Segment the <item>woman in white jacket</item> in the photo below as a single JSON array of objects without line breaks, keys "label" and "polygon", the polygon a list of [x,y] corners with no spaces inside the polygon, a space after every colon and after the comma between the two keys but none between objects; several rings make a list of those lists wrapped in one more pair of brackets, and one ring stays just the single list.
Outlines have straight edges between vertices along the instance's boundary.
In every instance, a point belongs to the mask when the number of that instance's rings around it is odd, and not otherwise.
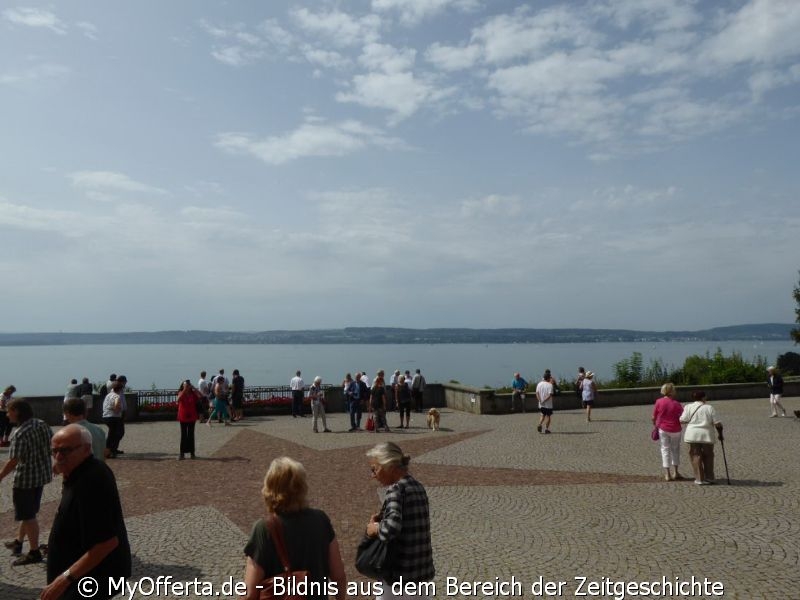
[{"label": "woman in white jacket", "polygon": [[695,401],[686,405],[680,418],[680,422],[686,424],[684,436],[684,441],[689,444],[689,451],[696,485],[710,485],[714,483],[714,445],[723,428],[722,424],[718,419],[714,408],[705,402],[705,392],[697,391],[692,393],[692,397]]}]

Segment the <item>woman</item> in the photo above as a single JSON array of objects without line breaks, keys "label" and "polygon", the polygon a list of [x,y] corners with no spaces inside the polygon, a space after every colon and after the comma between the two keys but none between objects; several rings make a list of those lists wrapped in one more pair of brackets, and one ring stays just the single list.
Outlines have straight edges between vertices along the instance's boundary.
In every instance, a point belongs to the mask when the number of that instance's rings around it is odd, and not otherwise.
[{"label": "woman", "polygon": [[[681,480],[685,479],[678,472],[680,453],[681,429],[680,419],[683,412],[683,407],[675,398],[675,389],[673,383],[665,383],[661,388],[662,397],[656,400],[653,411],[652,419],[653,425],[659,429],[660,448],[662,459],[662,466],[665,472],[665,481]],[[674,474],[670,471],[674,467]]]},{"label": "woman", "polygon": [[597,391],[597,386],[593,379],[594,375],[592,371],[586,372],[584,377],[580,384],[582,402],[582,406],[586,409],[586,414],[587,422],[591,422],[591,414]]},{"label": "woman", "polygon": [[102,418],[108,429],[106,444],[106,449],[108,458],[116,458],[121,453],[119,450],[119,444],[125,433],[123,416],[125,407],[124,402],[124,383],[117,379],[112,384],[111,390],[104,398],[102,409]]},{"label": "woman", "polygon": [[201,399],[201,394],[192,386],[191,382],[187,379],[182,384],[177,397],[178,407],[178,419],[180,426],[180,452],[178,460],[184,460],[186,452],[190,454],[191,459],[195,459],[195,424],[198,419],[198,413],[197,406]]},{"label": "woman", "polygon": [[17,391],[14,385],[9,385],[0,396],[0,447],[8,447],[10,444],[9,438],[13,427],[9,419],[7,411],[13,395]]},{"label": "woman", "polygon": [[[327,599],[329,594],[341,600],[346,599],[346,577],[338,543],[329,518],[322,510],[308,508],[307,496],[308,488],[305,469],[302,464],[288,457],[280,457],[272,461],[265,477],[262,492],[267,511],[267,519],[261,519],[255,523],[244,552],[246,556],[245,581],[247,588],[246,600],[258,600],[261,591],[257,586],[266,578],[282,574],[284,570],[270,535],[267,521],[271,518],[277,519],[282,530],[291,571],[303,570],[308,571],[308,586],[313,589],[307,598]],[[329,588],[336,583],[336,592]]]},{"label": "woman", "polygon": [[[385,498],[380,513],[373,515],[366,527],[366,535],[379,538],[390,545],[393,568],[392,579],[397,581],[401,576],[404,582],[422,582],[431,580],[435,574],[432,552],[428,498],[424,487],[408,473],[409,455],[403,453],[397,445],[391,442],[377,444],[367,453],[372,474],[378,484],[386,488]],[[375,598],[408,597],[404,595],[393,596],[388,585],[384,585],[384,592]]]},{"label": "woman", "polygon": [[228,411],[227,386],[224,377],[220,376],[215,379],[213,386],[214,394],[214,408],[207,421],[208,427],[211,427],[212,420],[216,418],[223,420],[226,427],[230,425],[230,416]]},{"label": "woman", "polygon": [[[398,380],[398,384],[395,388],[395,401],[398,407],[400,418],[400,428],[409,428],[411,407],[411,391],[408,385],[407,385],[405,376],[401,375]],[[404,414],[405,416],[405,427],[404,424]]]},{"label": "woman", "polygon": [[697,391],[692,393],[692,397],[695,401],[684,408],[679,422],[686,424],[684,439],[689,445],[689,453],[694,473],[695,485],[710,485],[714,483],[714,446],[717,436],[721,436],[723,428],[722,424],[718,419],[714,408],[705,402],[705,392]]},{"label": "woman", "polygon": [[322,379],[320,376],[316,376],[312,384],[309,389],[309,396],[313,419],[313,432],[318,434],[318,421],[321,416],[323,427],[323,432],[332,432],[327,427],[326,420],[326,416],[324,404],[324,394],[321,387]]},{"label": "woman", "polygon": [[382,426],[385,432],[390,432],[386,418],[387,403],[386,394],[386,389],[384,377],[384,371],[382,370],[377,372],[371,391],[370,398],[370,406],[375,415],[375,427],[374,432],[378,432]]}]

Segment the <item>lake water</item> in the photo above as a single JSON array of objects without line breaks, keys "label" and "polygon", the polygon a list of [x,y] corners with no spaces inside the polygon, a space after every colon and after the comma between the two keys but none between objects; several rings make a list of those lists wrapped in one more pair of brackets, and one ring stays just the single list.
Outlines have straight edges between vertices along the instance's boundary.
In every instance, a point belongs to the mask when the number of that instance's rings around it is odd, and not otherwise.
[{"label": "lake water", "polygon": [[637,351],[642,353],[645,365],[652,359],[661,359],[668,365],[680,366],[687,356],[715,351],[718,346],[727,355],[736,350],[749,360],[759,355],[773,364],[779,354],[798,350],[791,341],[775,342],[732,341],[727,342],[604,343],[566,344],[315,345],[101,345],[0,347],[0,386],[15,384],[18,396],[55,395],[65,392],[68,379],[87,377],[93,382],[104,381],[110,373],[125,374],[132,389],[173,388],[184,378],[197,379],[200,369],[213,374],[223,367],[229,376],[234,367],[239,369],[249,385],[285,385],[299,368],[308,384],[317,374],[327,383],[340,383],[346,372],[366,371],[372,377],[380,367],[388,374],[395,369],[415,371],[419,367],[429,382],[447,382],[454,380],[467,385],[496,387],[508,385],[515,371],[520,371],[528,381],[537,381],[546,367],[558,378],[572,378],[579,365],[594,371],[601,380],[613,378],[613,364]]}]

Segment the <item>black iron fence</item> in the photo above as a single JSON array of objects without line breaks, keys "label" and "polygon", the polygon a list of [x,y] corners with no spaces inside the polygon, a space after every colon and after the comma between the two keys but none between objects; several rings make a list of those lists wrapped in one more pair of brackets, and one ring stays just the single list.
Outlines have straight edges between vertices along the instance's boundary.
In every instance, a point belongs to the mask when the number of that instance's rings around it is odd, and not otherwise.
[{"label": "black iron fence", "polygon": [[[292,392],[288,385],[282,386],[255,386],[245,387],[244,394],[244,407],[290,407],[292,400]],[[136,394],[139,412],[166,412],[177,411],[177,389],[155,389],[151,390],[135,390],[129,393]],[[323,386],[323,392],[330,390],[333,386]]]}]

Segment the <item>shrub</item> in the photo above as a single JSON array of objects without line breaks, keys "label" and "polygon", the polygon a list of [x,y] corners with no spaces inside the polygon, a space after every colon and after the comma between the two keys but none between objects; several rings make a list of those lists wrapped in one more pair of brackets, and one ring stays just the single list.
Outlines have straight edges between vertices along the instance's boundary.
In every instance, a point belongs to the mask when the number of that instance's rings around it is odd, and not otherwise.
[{"label": "shrub", "polygon": [[790,375],[800,375],[800,354],[793,352],[787,352],[778,356],[776,366],[783,374]]}]

